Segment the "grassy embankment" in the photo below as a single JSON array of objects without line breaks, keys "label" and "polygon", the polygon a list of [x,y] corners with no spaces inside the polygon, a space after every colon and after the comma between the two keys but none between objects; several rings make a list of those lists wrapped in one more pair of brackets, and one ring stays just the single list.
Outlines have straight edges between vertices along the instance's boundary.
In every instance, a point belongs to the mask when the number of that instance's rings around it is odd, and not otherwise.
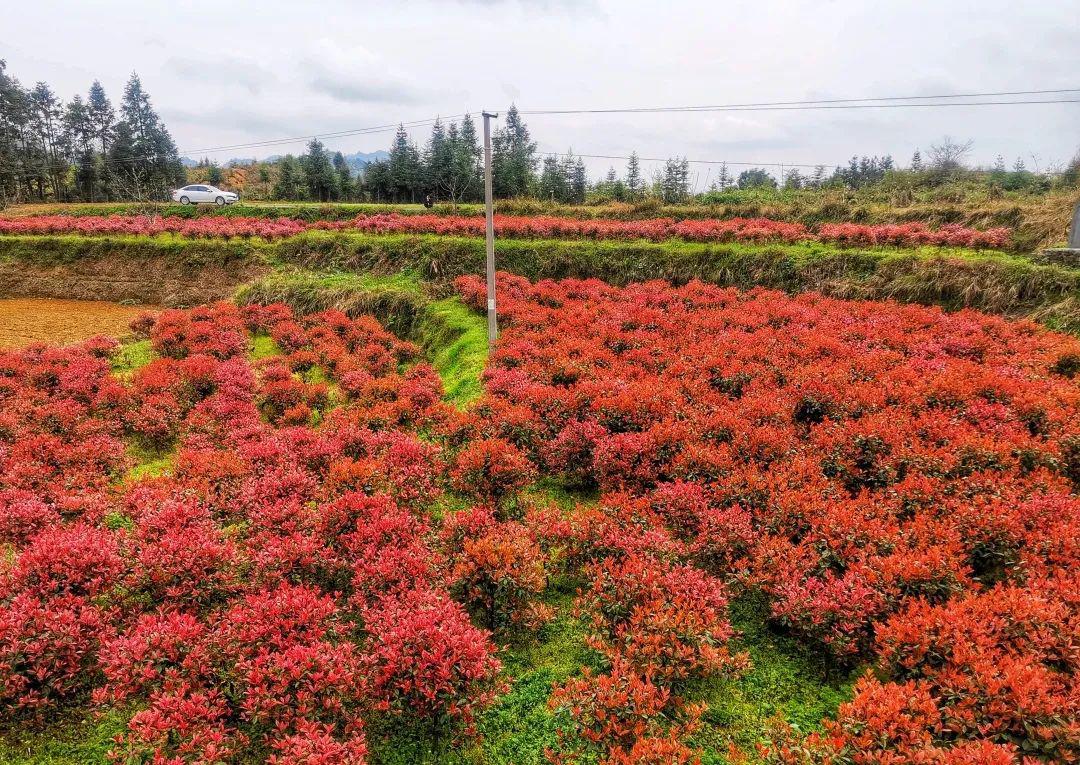
[{"label": "grassy embankment", "polygon": [[[745,288],[764,286],[793,293],[812,290],[836,297],[921,303],[955,310],[966,307],[1013,317],[1028,317],[1061,331],[1080,332],[1080,269],[1058,264],[1045,264],[1011,253],[944,248],[841,248],[820,243],[766,244],[618,241],[498,239],[497,260],[500,269],[532,278],[596,277],[617,285],[658,278],[682,284],[692,279]],[[277,241],[186,239],[170,235],[152,237],[0,236],[0,283],[6,266],[38,266],[54,270],[88,263],[173,263],[173,279],[180,282],[186,272],[193,279],[208,268],[215,274],[215,282],[246,270],[286,274],[291,270],[389,275],[405,271],[416,275],[425,283],[440,285],[461,274],[482,273],[484,266],[484,240],[465,237],[382,235],[314,231]],[[161,280],[153,279],[147,288],[157,288]]]}]

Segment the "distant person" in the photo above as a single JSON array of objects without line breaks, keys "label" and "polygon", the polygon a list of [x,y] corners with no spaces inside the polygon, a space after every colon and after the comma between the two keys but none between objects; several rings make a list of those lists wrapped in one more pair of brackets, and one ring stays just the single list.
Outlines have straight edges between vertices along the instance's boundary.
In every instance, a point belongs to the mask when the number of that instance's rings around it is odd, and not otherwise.
[{"label": "distant person", "polygon": [[433,207],[434,201],[431,193],[426,193],[424,197],[423,203],[425,207],[429,209]]}]

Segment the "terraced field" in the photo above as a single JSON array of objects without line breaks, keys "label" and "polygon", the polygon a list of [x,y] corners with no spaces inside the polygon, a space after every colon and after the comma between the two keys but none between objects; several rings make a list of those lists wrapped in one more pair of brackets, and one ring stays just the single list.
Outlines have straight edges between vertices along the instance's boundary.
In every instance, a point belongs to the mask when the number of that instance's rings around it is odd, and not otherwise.
[{"label": "terraced field", "polygon": [[156,303],[98,337],[0,353],[0,762],[550,763],[1066,763],[1077,759],[1080,485],[1080,339],[1080,292],[1080,272],[1017,246],[1014,232],[855,224],[737,220],[678,222],[593,216],[587,225],[535,218],[505,224],[498,244],[501,339],[489,349],[484,324],[483,246],[470,218],[349,209],[290,216],[171,217],[171,209],[116,208],[95,219],[88,210],[36,210],[0,226],[0,297],[88,297]]}]

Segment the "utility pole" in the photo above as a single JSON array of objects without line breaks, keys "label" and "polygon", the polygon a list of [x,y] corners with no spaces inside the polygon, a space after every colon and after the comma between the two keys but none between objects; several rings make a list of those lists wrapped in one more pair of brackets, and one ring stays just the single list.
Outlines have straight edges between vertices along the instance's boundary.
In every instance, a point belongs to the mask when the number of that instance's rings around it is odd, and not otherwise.
[{"label": "utility pole", "polygon": [[493,345],[498,336],[495,278],[494,238],[493,209],[492,170],[492,156],[490,119],[498,117],[498,113],[490,113],[485,111],[481,113],[484,121],[484,143],[485,165],[484,176],[485,186],[486,230],[486,271],[488,334],[489,347]]}]

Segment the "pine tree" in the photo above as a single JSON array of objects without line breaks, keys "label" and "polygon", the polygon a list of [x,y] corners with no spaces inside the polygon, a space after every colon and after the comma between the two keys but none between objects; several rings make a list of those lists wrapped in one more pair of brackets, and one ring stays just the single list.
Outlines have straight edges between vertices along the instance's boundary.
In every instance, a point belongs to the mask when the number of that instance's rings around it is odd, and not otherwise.
[{"label": "pine tree", "polygon": [[367,164],[364,168],[362,179],[362,186],[366,194],[375,201],[382,201],[390,198],[393,192],[391,187],[389,162],[380,160]]},{"label": "pine tree", "polygon": [[299,163],[293,155],[288,154],[278,162],[278,177],[272,192],[274,198],[281,200],[298,200],[303,198],[301,192],[302,173]]},{"label": "pine tree", "polygon": [[785,174],[784,185],[784,189],[795,190],[801,189],[807,184],[802,174],[798,169],[793,169]]},{"label": "pine tree", "polygon": [[923,168],[921,153],[917,148],[912,156],[911,165],[911,170],[915,172],[921,172]]},{"label": "pine tree", "polygon": [[482,199],[481,162],[482,151],[475,124],[470,115],[466,114],[463,119],[459,130],[453,123],[450,128],[451,168],[447,189],[450,199],[454,202],[477,200]]},{"label": "pine tree", "polygon": [[122,119],[113,129],[106,161],[106,166],[109,190],[108,197],[123,199],[148,200],[150,196],[146,184],[146,179],[140,168],[141,158],[136,147],[136,139],[129,124]]},{"label": "pine tree", "polygon": [[641,195],[644,188],[644,184],[640,168],[638,156],[636,151],[631,153],[627,164],[626,183],[627,192],[631,198],[635,198]]},{"label": "pine tree", "polygon": [[732,179],[726,162],[721,164],[715,183],[719,191],[726,191],[732,184]]},{"label": "pine tree", "polygon": [[390,153],[389,164],[389,179],[394,201],[401,201],[406,199],[415,203],[423,180],[422,173],[422,164],[419,152],[412,143],[403,125],[399,125]]},{"label": "pine tree", "polygon": [[562,201],[566,193],[567,182],[560,161],[553,155],[548,155],[543,160],[542,169],[538,183],[537,194],[541,199],[556,202]]},{"label": "pine tree", "polygon": [[312,139],[307,146],[307,152],[299,158],[299,163],[308,196],[315,201],[328,202],[337,197],[339,190],[339,180],[332,163],[322,143],[317,139]]},{"label": "pine tree", "polygon": [[352,197],[354,186],[351,170],[342,152],[338,151],[333,154],[332,163],[338,178],[339,199],[347,201]]},{"label": "pine tree", "polygon": [[101,153],[107,153],[110,141],[115,125],[115,112],[104,90],[99,81],[95,80],[89,90],[87,105],[88,118],[92,132],[99,144]]},{"label": "pine tree", "polygon": [[61,144],[61,121],[62,113],[59,102],[47,84],[39,81],[28,94],[30,109],[29,136],[31,140],[26,146],[30,161],[29,165],[36,179],[39,197],[44,198],[46,184],[56,200],[62,199],[66,191],[64,187],[67,168],[63,161],[63,152]]},{"label": "pine tree", "polygon": [[510,198],[525,195],[532,184],[537,162],[536,155],[536,143],[531,140],[530,134],[515,105],[511,105],[506,113],[503,128],[497,131],[493,139],[492,148],[492,161],[493,193],[497,198]]},{"label": "pine tree", "polygon": [[121,119],[116,128],[117,140],[122,126],[125,133],[125,141],[130,139],[131,147],[124,146],[124,152],[129,153],[128,167],[119,167],[110,162],[110,176],[114,182],[132,189],[138,189],[139,198],[165,198],[170,187],[183,182],[184,172],[175,144],[151,104],[149,95],[143,88],[140,78],[134,72],[125,86],[121,107]]},{"label": "pine tree", "polygon": [[587,172],[583,161],[579,156],[574,163],[570,175],[570,203],[575,204],[581,204],[585,202],[588,185]]},{"label": "pine tree", "polygon": [[25,92],[17,79],[7,74],[5,61],[0,58],[0,209],[8,203],[19,201],[26,191],[23,173],[23,165],[26,128],[29,118],[28,99]]},{"label": "pine tree", "polygon": [[212,186],[219,187],[223,182],[223,174],[220,166],[216,162],[209,164],[207,176],[207,183]]},{"label": "pine tree", "polygon": [[72,160],[75,166],[75,187],[80,198],[86,201],[95,201],[100,181],[100,176],[97,158],[94,151],[94,132],[90,120],[88,110],[80,95],[76,95],[66,107],[63,116],[63,130],[66,136],[65,141],[70,148]]},{"label": "pine tree", "polygon": [[449,134],[440,121],[436,119],[424,154],[425,174],[425,189],[433,192],[436,197],[445,196],[452,196],[451,191],[453,187],[455,141],[460,141],[456,126],[451,126],[452,130]]}]

